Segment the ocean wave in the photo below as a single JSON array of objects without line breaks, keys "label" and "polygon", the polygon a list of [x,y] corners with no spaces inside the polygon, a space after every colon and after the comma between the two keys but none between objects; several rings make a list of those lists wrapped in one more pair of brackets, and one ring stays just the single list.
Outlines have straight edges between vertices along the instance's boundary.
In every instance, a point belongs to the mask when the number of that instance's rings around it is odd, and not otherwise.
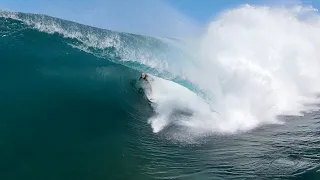
[{"label": "ocean wave", "polygon": [[283,123],[276,118],[280,115],[301,115],[302,111],[317,110],[318,106],[305,106],[317,102],[315,95],[320,89],[320,85],[317,81],[320,75],[320,63],[317,57],[317,50],[320,39],[317,33],[320,28],[319,15],[312,9],[302,6],[297,6],[293,8],[284,8],[253,6],[246,5],[223,12],[209,24],[207,32],[192,42],[177,43],[171,40],[103,30],[66,21],[42,15],[1,12],[2,17],[14,19],[21,21],[31,28],[51,34],[57,33],[75,41],[66,42],[73,47],[94,55],[139,71],[144,71],[153,75],[156,80],[152,87],[156,101],[154,107],[156,115],[148,120],[155,132],[160,132],[170,125],[185,129],[187,131],[178,131],[187,136],[204,135],[215,133],[236,133],[250,130],[264,124]]}]

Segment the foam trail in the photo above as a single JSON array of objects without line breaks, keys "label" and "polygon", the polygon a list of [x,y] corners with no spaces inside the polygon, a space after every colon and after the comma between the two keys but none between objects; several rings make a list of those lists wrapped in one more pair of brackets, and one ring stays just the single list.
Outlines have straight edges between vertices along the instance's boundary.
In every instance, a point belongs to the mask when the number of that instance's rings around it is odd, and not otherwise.
[{"label": "foam trail", "polygon": [[[172,111],[173,107],[178,108],[189,107],[193,115],[187,118],[183,117],[177,120],[168,116],[161,116],[161,118],[151,120],[153,128],[158,132],[164,127],[177,121],[179,125],[186,127],[192,132],[201,133],[233,133],[250,130],[260,125],[274,123],[282,123],[277,119],[277,115],[301,115],[301,111],[317,110],[318,106],[305,106],[317,102],[316,95],[320,90],[320,62],[319,58],[320,46],[320,17],[312,7],[296,6],[290,8],[280,7],[282,8],[244,5],[224,12],[209,24],[206,34],[201,37],[199,48],[196,52],[197,56],[197,68],[188,69],[188,78],[208,95],[211,99],[210,105],[204,106],[202,102],[194,99],[188,94],[183,95],[184,99],[180,100],[181,94],[171,93],[176,95],[164,103],[166,107],[170,107],[166,111],[158,107],[157,111],[164,115]],[[218,117],[213,110],[218,112]],[[176,104],[178,100],[182,104]]]},{"label": "foam trail", "polygon": [[153,106],[155,107],[156,115],[149,120],[149,122],[152,126],[154,132],[159,132],[168,125],[172,123],[177,124],[182,123],[186,120],[190,120],[194,117],[200,112],[210,112],[209,108],[205,101],[198,96],[193,92],[186,88],[174,82],[153,76],[150,76],[151,78],[150,82],[152,89],[150,93],[146,93],[149,99],[154,102]]}]

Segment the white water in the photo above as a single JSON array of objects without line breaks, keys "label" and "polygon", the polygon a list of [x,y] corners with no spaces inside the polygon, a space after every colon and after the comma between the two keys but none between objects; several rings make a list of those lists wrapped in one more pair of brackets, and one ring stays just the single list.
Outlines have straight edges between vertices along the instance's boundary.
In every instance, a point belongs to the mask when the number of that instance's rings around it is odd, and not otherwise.
[{"label": "white water", "polygon": [[[210,106],[203,101],[195,98],[193,94],[171,82],[166,82],[161,85],[154,85],[154,89],[160,89],[159,101],[155,111],[159,114],[149,120],[154,132],[158,132],[170,124],[178,124],[188,128],[191,132],[204,133],[233,133],[250,130],[262,124],[281,123],[277,118],[278,115],[301,115],[301,111],[317,110],[317,106],[305,106],[317,102],[315,94],[320,92],[320,61],[319,57],[320,49],[320,16],[311,8],[300,6],[288,8],[255,7],[247,5],[226,11],[209,24],[207,31],[200,39],[199,49],[194,52],[197,56],[196,62],[199,67],[192,69],[188,69],[188,79],[204,90],[212,99]],[[190,117],[182,117],[178,119],[170,117],[170,113],[176,108],[181,109],[187,108],[195,114]],[[214,112],[212,110],[218,111],[219,116]]]},{"label": "white water", "polygon": [[194,118],[211,112],[210,116],[214,116],[216,113],[210,111],[209,107],[205,101],[198,96],[193,92],[186,88],[176,83],[164,79],[148,75],[152,78],[149,81],[151,87],[151,91],[148,86],[145,88],[147,97],[153,102],[152,104],[157,114],[149,120],[154,132],[156,133],[160,131],[167,126],[171,124],[180,125],[187,123],[187,121],[192,122]]}]

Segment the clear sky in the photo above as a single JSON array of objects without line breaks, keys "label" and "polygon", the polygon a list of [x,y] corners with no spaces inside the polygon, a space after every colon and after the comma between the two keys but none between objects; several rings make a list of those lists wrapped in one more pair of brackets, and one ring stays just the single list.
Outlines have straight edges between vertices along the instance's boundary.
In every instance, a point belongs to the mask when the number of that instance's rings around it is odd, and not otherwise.
[{"label": "clear sky", "polygon": [[314,1],[308,0],[163,0],[180,11],[182,13],[196,19],[202,23],[206,23],[212,19],[216,13],[242,4],[263,5],[280,5],[301,4],[301,3],[309,5],[317,6],[320,4],[320,0],[312,0]]},{"label": "clear sky", "polygon": [[237,6],[241,4],[286,4],[302,2],[306,4],[311,4],[316,8],[320,5],[320,0],[309,1],[299,0],[0,0],[0,9],[36,13],[41,13],[97,27],[114,30],[156,36],[178,36],[192,34],[201,31],[201,28],[208,24],[213,17],[218,13],[223,10]]}]

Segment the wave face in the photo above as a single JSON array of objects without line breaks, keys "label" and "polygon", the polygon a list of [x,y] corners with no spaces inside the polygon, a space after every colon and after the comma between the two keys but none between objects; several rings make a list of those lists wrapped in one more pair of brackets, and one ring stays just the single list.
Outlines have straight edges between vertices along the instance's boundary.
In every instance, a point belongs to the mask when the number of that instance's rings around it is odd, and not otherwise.
[{"label": "wave face", "polygon": [[[1,179],[67,179],[72,176],[76,179],[168,179],[282,179],[319,177],[319,112],[307,114],[303,111],[317,111],[316,101],[320,86],[318,82],[320,66],[317,56],[320,40],[318,33],[320,26],[319,15],[312,10],[301,6],[293,8],[278,8],[243,6],[222,13],[210,23],[205,34],[191,40],[179,40],[171,38],[156,38],[99,29],[43,15],[6,12],[0,12],[0,148],[1,155],[0,168],[6,173],[0,173]],[[150,76],[150,87],[138,80],[141,72],[147,72]],[[282,123],[280,115],[305,115],[301,117],[285,117],[288,123],[284,126],[270,125]],[[221,136],[217,134],[230,134],[234,136]]]},{"label": "wave face", "polygon": [[[171,119],[175,113],[188,108],[188,114],[194,117],[195,108],[200,102],[202,106],[207,108],[206,101],[200,99],[205,98],[205,94],[191,82],[187,79],[185,73],[194,66],[191,56],[186,53],[186,49],[180,48],[185,46],[185,42],[176,39],[164,38],[155,38],[125,33],[121,33],[84,26],[71,22],[54,18],[44,15],[39,15],[5,12],[1,12],[4,19],[4,29],[1,36],[8,39],[8,42],[17,40],[10,39],[16,34],[28,32],[43,32],[42,36],[62,38],[63,45],[73,49],[73,51],[79,50],[87,54],[86,56],[92,55],[105,63],[113,63],[127,67],[131,70],[135,70],[136,74],[130,79],[133,81],[139,78],[139,72],[146,72],[157,79],[152,88],[155,93],[153,96],[157,96],[157,103],[153,106],[156,112],[154,117],[149,120],[155,132],[159,132],[164,128],[173,124],[184,122],[186,116],[181,116],[175,121]],[[120,75],[115,74],[109,77],[109,70],[102,67],[97,67],[95,71],[90,73],[95,74],[102,74],[108,79],[115,76],[121,76],[126,73],[119,70]],[[188,107],[181,102],[182,98],[190,101]],[[141,88],[141,83],[135,82],[134,88]],[[179,91],[185,91],[185,96],[181,95]],[[172,107],[163,111],[164,106]],[[127,90],[133,87],[123,87]],[[128,99],[125,96],[120,98]],[[64,59],[68,58],[67,54]],[[63,50],[55,50],[59,52]],[[54,74],[59,72],[51,72]],[[39,49],[38,47],[33,49]]]}]

